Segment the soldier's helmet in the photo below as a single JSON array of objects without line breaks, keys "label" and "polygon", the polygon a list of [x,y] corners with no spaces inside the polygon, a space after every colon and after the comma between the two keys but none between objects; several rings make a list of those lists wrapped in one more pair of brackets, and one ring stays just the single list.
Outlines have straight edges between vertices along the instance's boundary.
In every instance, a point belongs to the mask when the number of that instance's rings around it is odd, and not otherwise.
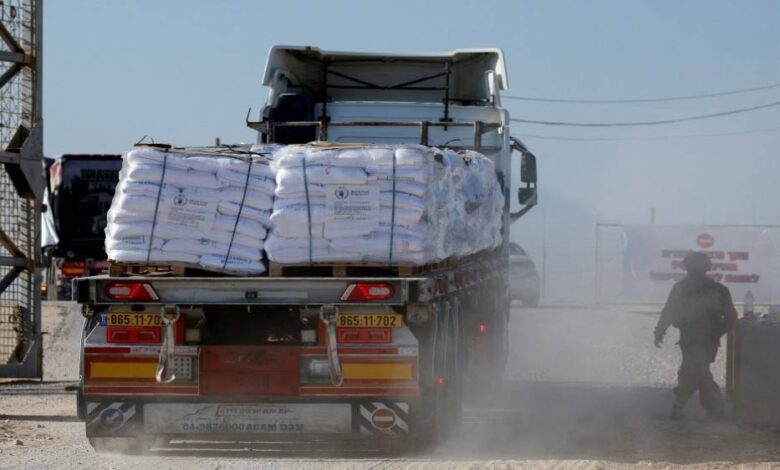
[{"label": "soldier's helmet", "polygon": [[692,252],[683,259],[683,265],[689,274],[704,274],[712,268],[712,264],[710,258],[705,253],[699,252]]}]

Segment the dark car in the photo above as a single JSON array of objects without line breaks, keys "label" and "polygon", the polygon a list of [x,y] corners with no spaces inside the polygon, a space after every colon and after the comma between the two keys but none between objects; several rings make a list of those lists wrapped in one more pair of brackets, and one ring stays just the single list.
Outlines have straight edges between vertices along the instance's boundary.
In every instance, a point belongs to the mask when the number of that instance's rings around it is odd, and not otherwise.
[{"label": "dark car", "polygon": [[510,254],[510,269],[509,273],[510,287],[510,295],[513,300],[521,300],[524,306],[538,306],[540,295],[540,279],[534,263],[528,254],[517,244],[513,242],[509,246]]}]

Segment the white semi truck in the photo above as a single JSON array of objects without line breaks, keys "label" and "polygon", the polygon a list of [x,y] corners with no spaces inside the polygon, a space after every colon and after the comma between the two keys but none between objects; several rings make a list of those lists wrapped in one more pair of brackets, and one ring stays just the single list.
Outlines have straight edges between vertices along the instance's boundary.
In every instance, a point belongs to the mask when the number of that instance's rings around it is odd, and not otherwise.
[{"label": "white semi truck", "polygon": [[[455,427],[460,419],[464,386],[470,382],[489,391],[500,379],[508,349],[507,325],[509,316],[508,253],[510,224],[536,204],[536,158],[510,132],[508,111],[501,107],[500,92],[508,87],[503,54],[499,49],[472,49],[430,54],[384,54],[322,51],[316,48],[279,46],[271,49],[263,81],[271,91],[258,121],[246,123],[258,132],[258,142],[290,144],[324,141],[339,143],[407,143],[475,150],[492,158],[507,201],[503,221],[503,243],[499,248],[429,266],[305,266],[256,277],[193,277],[179,274],[103,274],[74,281],[74,299],[81,304],[86,318],[82,342],[82,372],[78,404],[90,442],[98,449],[140,450],[161,439],[174,443],[178,440],[347,440],[354,445],[403,447],[431,444]],[[510,211],[513,166],[522,166],[518,212]]]}]

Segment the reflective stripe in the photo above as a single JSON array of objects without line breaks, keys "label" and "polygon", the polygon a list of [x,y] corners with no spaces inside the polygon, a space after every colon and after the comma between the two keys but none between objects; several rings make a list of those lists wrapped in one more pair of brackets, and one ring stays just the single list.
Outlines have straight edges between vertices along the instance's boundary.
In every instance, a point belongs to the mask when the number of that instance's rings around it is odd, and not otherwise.
[{"label": "reflective stripe", "polygon": [[410,363],[390,363],[386,364],[378,363],[358,363],[342,362],[342,372],[345,380],[364,380],[368,379],[387,380],[410,380],[414,379],[414,366]]},{"label": "reflective stripe", "polygon": [[91,362],[89,365],[89,379],[109,378],[124,379],[154,379],[157,366],[156,362]]}]

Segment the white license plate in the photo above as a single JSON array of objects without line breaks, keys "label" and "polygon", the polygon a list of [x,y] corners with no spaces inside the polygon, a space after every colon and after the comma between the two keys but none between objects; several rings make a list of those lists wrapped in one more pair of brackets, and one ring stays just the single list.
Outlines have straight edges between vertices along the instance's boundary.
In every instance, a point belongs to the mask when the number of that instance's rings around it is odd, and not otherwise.
[{"label": "white license plate", "polygon": [[351,406],[347,404],[224,404],[194,403],[190,404],[154,403],[144,405],[144,428],[146,432],[155,433],[184,434],[256,434],[351,433]]}]

